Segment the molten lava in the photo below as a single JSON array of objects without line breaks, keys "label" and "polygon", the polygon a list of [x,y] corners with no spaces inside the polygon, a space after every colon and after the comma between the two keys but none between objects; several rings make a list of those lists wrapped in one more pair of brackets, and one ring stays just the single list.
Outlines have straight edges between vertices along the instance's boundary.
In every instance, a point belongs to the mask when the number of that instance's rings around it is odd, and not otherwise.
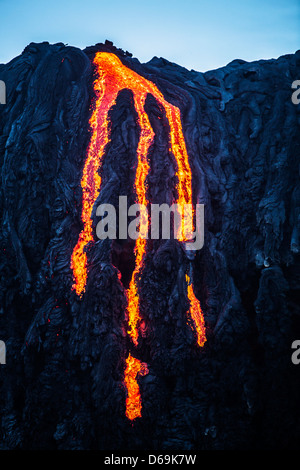
[{"label": "molten lava", "polygon": [[196,297],[194,293],[193,286],[188,275],[186,275],[187,287],[187,293],[190,305],[189,311],[194,327],[197,338],[197,342],[200,347],[203,347],[206,341],[205,324],[204,318],[200,303]]},{"label": "molten lava", "polygon": [[[146,181],[149,170],[148,156],[150,148],[154,140],[154,133],[145,110],[145,102],[148,94],[152,94],[165,110],[170,129],[170,150],[174,155],[177,165],[177,198],[176,203],[184,216],[178,229],[177,238],[181,241],[192,239],[193,225],[193,211],[184,212],[184,205],[192,206],[192,177],[181,122],[180,109],[166,101],[163,95],[153,83],[124,65],[115,54],[104,52],[97,52],[94,59],[97,76],[94,82],[95,100],[94,109],[89,122],[91,129],[91,137],[88,148],[81,181],[82,193],[82,211],[81,216],[83,227],[71,257],[71,267],[74,281],[73,288],[80,297],[85,292],[87,277],[87,250],[90,243],[94,241],[91,218],[93,207],[98,197],[101,187],[101,170],[106,147],[110,140],[109,119],[109,111],[116,102],[119,92],[124,89],[132,90],[140,133],[137,151],[137,164],[135,182],[136,202],[147,207],[149,203],[147,198]],[[146,246],[146,236],[148,232],[148,218],[141,211],[139,226],[139,237],[136,241],[135,250],[135,266],[127,293],[128,332],[134,345],[137,346],[141,320],[140,313],[138,284],[140,275],[143,269]],[[128,355],[124,381],[127,387],[128,394],[126,415],[132,420],[141,415],[141,400],[136,379],[138,374],[146,373],[147,366],[130,355]],[[194,294],[192,285],[188,285],[188,295],[191,304],[190,311],[197,333],[199,347],[205,343],[205,331],[202,323],[203,317],[199,303]]]},{"label": "molten lava", "polygon": [[127,389],[126,408],[126,415],[128,419],[133,420],[141,416],[142,405],[139,387],[137,380],[138,375],[142,376],[148,374],[149,371],[146,363],[143,363],[129,354],[126,360],[126,365],[124,382]]},{"label": "molten lava", "polygon": [[[92,133],[88,149],[81,182],[82,192],[82,211],[81,218],[84,225],[72,254],[71,267],[73,271],[74,283],[73,287],[78,295],[82,295],[85,289],[87,274],[87,256],[85,250],[89,242],[93,241],[91,214],[101,186],[101,178],[99,174],[102,164],[106,146],[109,141],[109,127],[108,112],[115,103],[118,93],[124,89],[131,89],[134,96],[134,102],[138,117],[138,122],[141,130],[138,148],[138,162],[135,185],[138,203],[146,204],[145,180],[147,176],[149,168],[147,157],[149,149],[153,141],[154,135],[147,115],[144,110],[145,101],[148,93],[152,94],[164,108],[170,125],[170,146],[176,160],[178,181],[177,186],[177,204],[183,208],[184,204],[192,204],[191,173],[182,128],[179,108],[167,102],[162,94],[152,82],[146,79],[124,65],[117,56],[111,53],[100,52],[95,55],[94,62],[97,72],[97,77],[93,84],[96,97],[94,110],[89,121]],[[136,270],[134,278],[140,269],[146,242],[141,242],[136,248]],[[131,337],[136,340],[135,328],[140,314],[136,313],[130,317]],[[185,231],[185,236],[179,239],[188,239],[193,227],[191,219]],[[132,287],[132,294],[128,297],[135,307],[136,302],[134,299],[136,295]],[[141,223],[140,228],[141,233],[147,230],[146,221]]]}]

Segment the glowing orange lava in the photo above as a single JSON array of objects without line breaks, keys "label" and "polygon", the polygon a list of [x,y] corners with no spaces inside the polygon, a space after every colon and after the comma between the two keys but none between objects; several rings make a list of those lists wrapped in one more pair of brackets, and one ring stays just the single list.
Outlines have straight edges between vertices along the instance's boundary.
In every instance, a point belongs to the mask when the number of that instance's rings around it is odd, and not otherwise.
[{"label": "glowing orange lava", "polygon": [[[163,95],[153,83],[124,65],[115,54],[104,52],[97,52],[93,61],[97,73],[97,77],[94,82],[94,89],[96,97],[94,109],[89,122],[91,129],[91,137],[88,148],[81,181],[82,193],[82,212],[81,216],[83,227],[71,257],[71,267],[74,281],[73,288],[80,297],[85,292],[87,277],[87,256],[86,251],[88,244],[94,240],[91,215],[101,187],[101,178],[100,174],[106,147],[110,139],[108,113],[115,103],[119,92],[124,89],[130,89],[133,94],[134,104],[137,116],[140,133],[137,151],[137,164],[135,182],[136,202],[147,207],[148,203],[146,188],[146,179],[149,171],[148,154],[154,139],[154,133],[144,108],[147,95],[151,93],[164,109],[169,123],[170,131],[170,149],[177,161],[177,198],[176,203],[179,207],[182,215],[184,205],[189,204],[192,208],[192,176],[182,129],[180,109],[166,101]],[[138,344],[140,317],[138,282],[143,267],[146,250],[146,240],[145,236],[148,232],[148,218],[141,212],[139,227],[140,237],[136,240],[135,249],[135,266],[127,293],[128,332],[134,345]],[[128,394],[126,402],[126,416],[131,420],[141,416],[141,399],[136,378],[138,374],[148,373],[147,365],[129,355],[126,361],[125,382]],[[197,332],[199,347],[205,343],[205,333],[203,317],[199,301],[195,297],[192,285],[188,284],[188,295],[190,302],[190,312]],[[188,211],[182,221],[176,236],[181,241],[189,240],[193,231],[193,211]]]},{"label": "glowing orange lava", "polygon": [[127,390],[126,407],[126,415],[128,419],[133,420],[141,416],[142,405],[139,387],[137,380],[138,375],[142,376],[148,374],[149,371],[146,363],[143,363],[129,354],[126,360],[126,365],[124,382],[126,386]]},{"label": "glowing orange lava", "polygon": [[204,318],[200,303],[196,297],[194,293],[193,286],[188,275],[186,275],[187,287],[187,292],[190,304],[190,310],[189,310],[191,318],[193,322],[197,338],[197,342],[200,347],[203,347],[206,341],[205,324]]},{"label": "glowing orange lava", "polygon": [[[89,242],[93,241],[91,213],[99,193],[101,184],[101,176],[99,175],[106,146],[109,141],[108,116],[109,111],[116,101],[118,93],[124,89],[131,89],[134,95],[134,102],[141,131],[138,147],[138,164],[135,183],[138,203],[146,204],[145,180],[149,169],[147,158],[149,148],[153,141],[154,135],[147,115],[144,110],[144,106],[147,94],[152,94],[164,108],[170,125],[170,145],[178,166],[177,172],[178,180],[177,188],[178,194],[177,204],[181,207],[192,202],[191,173],[181,124],[180,111],[177,107],[167,102],[162,94],[152,82],[146,79],[124,65],[117,56],[111,53],[100,52],[95,55],[94,62],[97,72],[97,77],[94,83],[94,89],[96,96],[95,107],[89,122],[92,132],[85,163],[81,182],[83,197],[82,217],[83,228],[72,254],[71,267],[73,271],[74,283],[73,287],[79,296],[84,292],[87,278],[87,256],[85,252],[85,248]],[[136,248],[136,274],[140,269],[140,261],[143,256],[146,242],[140,242]],[[136,337],[135,330],[139,316],[137,312],[130,317],[131,334],[134,341]],[[189,222],[185,230],[186,237],[180,237],[181,240],[188,239],[192,229],[192,221]],[[129,298],[132,305],[136,305],[134,288]],[[147,228],[141,223],[140,229],[141,233]]]}]

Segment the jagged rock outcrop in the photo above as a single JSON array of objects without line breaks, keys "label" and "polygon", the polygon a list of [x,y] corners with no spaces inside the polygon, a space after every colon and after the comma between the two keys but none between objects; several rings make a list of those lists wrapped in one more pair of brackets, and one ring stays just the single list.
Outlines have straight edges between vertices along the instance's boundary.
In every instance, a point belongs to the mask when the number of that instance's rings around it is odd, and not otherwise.
[{"label": "jagged rock outcrop", "polygon": [[[7,104],[0,106],[1,221],[0,234],[0,339],[6,342],[7,364],[0,367],[1,413],[0,449],[202,450],[207,449],[295,449],[300,440],[300,418],[298,410],[299,371],[291,361],[291,343],[300,336],[299,285],[299,203],[300,107],[291,102],[291,83],[300,77],[300,52],[273,60],[249,63],[237,60],[220,69],[202,73],[187,70],[164,59],[154,58],[145,65],[108,43],[81,50],[61,44],[29,44],[20,56],[0,68],[0,77],[7,85]],[[132,424],[125,416],[126,391],[123,382],[125,362],[130,345],[126,332],[126,289],[132,270],[134,243],[96,239],[88,250],[89,272],[85,294],[80,300],[72,289],[71,255],[81,229],[81,175],[90,135],[89,120],[93,98],[93,55],[100,50],[114,52],[129,67],[156,84],[167,100],[180,108],[184,133],[192,172],[194,202],[205,204],[205,245],[193,258],[195,292],[201,303],[207,328],[207,341],[203,348],[197,348],[194,337],[185,320],[186,300],[183,284],[184,274],[190,262],[178,241],[155,241],[149,246],[140,286],[142,313],[145,332],[136,352],[148,364],[149,373],[139,379],[143,405],[142,417]],[[130,203],[134,202],[133,184],[139,131],[130,90],[122,90],[110,115],[111,136],[102,170],[103,185],[97,201],[117,204],[119,194],[127,195]],[[171,199],[176,174],[168,150],[168,125],[165,113],[152,96],[147,96],[146,109],[156,137],[150,154],[151,170],[147,181],[151,200],[161,203]],[[94,228],[98,220],[94,210]]]}]

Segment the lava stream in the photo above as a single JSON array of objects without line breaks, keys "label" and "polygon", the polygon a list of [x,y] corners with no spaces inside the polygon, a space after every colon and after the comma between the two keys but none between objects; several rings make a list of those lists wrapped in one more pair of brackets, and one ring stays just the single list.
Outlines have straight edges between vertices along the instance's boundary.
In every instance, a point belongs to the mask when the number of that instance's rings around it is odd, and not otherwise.
[{"label": "lava stream", "polygon": [[[154,133],[152,129],[147,115],[144,109],[146,94],[140,96],[135,94],[135,106],[138,116],[138,121],[141,131],[137,150],[138,162],[135,180],[135,188],[137,196],[137,203],[147,206],[148,202],[146,195],[146,189],[145,182],[149,169],[149,164],[147,158],[148,152],[154,138]],[[146,236],[148,232],[148,219],[145,213],[141,210],[139,228],[140,237],[136,240],[135,251],[135,268],[133,272],[129,287],[127,294],[128,306],[128,324],[130,328],[128,332],[134,344],[137,345],[138,339],[138,331],[137,326],[140,319],[139,309],[138,278],[139,274],[142,270],[146,245]]]},{"label": "lava stream", "polygon": [[189,313],[193,322],[197,338],[197,342],[200,347],[203,347],[206,341],[205,323],[203,314],[199,300],[196,297],[194,293],[193,286],[188,275],[186,275],[187,287],[187,293],[190,305]]},{"label": "lava stream", "polygon": [[[137,151],[137,166],[135,180],[135,188],[137,203],[147,207],[149,203],[146,190],[146,179],[149,171],[148,154],[154,139],[154,133],[145,110],[145,102],[148,94],[152,94],[165,110],[170,129],[170,148],[177,162],[177,198],[176,203],[179,207],[182,215],[185,204],[192,208],[192,177],[181,122],[180,109],[166,101],[163,95],[154,84],[124,65],[115,54],[104,52],[97,52],[94,58],[94,64],[97,73],[97,77],[94,82],[94,89],[96,97],[94,109],[89,122],[92,131],[81,181],[82,193],[82,212],[81,216],[83,227],[71,257],[71,267],[74,281],[73,288],[80,297],[85,292],[87,277],[87,256],[86,251],[88,244],[94,241],[91,214],[101,188],[101,170],[106,147],[110,139],[109,122],[108,113],[115,103],[119,92],[124,89],[130,89],[133,94],[135,109],[137,113],[140,135]],[[140,314],[138,284],[143,267],[146,250],[146,240],[145,236],[148,232],[148,220],[141,211],[139,229],[140,237],[136,240],[135,251],[135,266],[127,293],[128,332],[134,345],[138,345]],[[127,387],[128,396],[126,402],[127,407],[126,412],[127,417],[132,420],[141,415],[141,400],[136,379],[137,375],[148,372],[147,365],[129,355],[127,359],[124,381]],[[198,336],[198,343],[201,347],[205,341],[205,332],[202,322],[203,318],[200,305],[194,294],[192,285],[188,284],[188,295],[190,302],[190,311]],[[189,211],[183,218],[176,237],[181,241],[189,240],[193,231],[193,211]]]},{"label": "lava stream", "polygon": [[145,375],[149,373],[148,369],[147,364],[140,361],[129,354],[126,360],[126,365],[124,382],[127,389],[126,408],[126,415],[128,419],[133,420],[141,416],[142,403],[140,393],[139,386],[137,382],[137,377]]},{"label": "lava stream", "polygon": [[[141,130],[141,134],[138,149],[138,165],[135,184],[138,198],[138,202],[146,202],[144,184],[149,168],[146,162],[148,151],[154,136],[149,120],[144,110],[144,104],[148,93],[152,94],[164,108],[170,125],[170,145],[177,163],[177,174],[178,178],[177,189],[178,194],[177,203],[181,208],[186,204],[192,204],[191,173],[181,124],[180,111],[177,107],[167,102],[162,94],[152,82],[146,79],[124,65],[117,56],[111,53],[101,52],[95,54],[94,62],[97,72],[97,77],[94,82],[94,89],[96,96],[94,111],[89,121],[92,133],[88,149],[81,182],[82,192],[82,211],[81,218],[84,225],[72,254],[71,265],[74,281],[73,287],[80,296],[85,290],[87,275],[87,256],[85,250],[89,242],[93,241],[91,214],[101,187],[101,178],[99,171],[102,165],[105,148],[110,139],[108,114],[111,107],[115,104],[118,93],[124,89],[132,90],[139,123]],[[185,230],[186,237],[181,239],[188,239],[193,227],[191,219]],[[129,322],[133,331],[136,327],[138,318],[132,317]],[[145,243],[141,243],[141,249],[136,250],[138,259],[144,253]],[[136,337],[136,333],[132,333],[132,338]],[[136,271],[140,270],[137,265]]]}]

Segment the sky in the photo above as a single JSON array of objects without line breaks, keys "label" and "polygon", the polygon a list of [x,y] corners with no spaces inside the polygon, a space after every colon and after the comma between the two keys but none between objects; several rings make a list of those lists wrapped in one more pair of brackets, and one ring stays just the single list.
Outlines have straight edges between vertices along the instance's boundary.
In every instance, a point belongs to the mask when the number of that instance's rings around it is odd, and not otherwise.
[{"label": "sky", "polygon": [[223,66],[236,58],[248,61],[276,58],[281,55],[293,53],[300,48],[300,0],[150,0],[146,2],[142,0],[75,0],[71,1],[57,0],[0,0],[0,63],[6,63],[21,53],[30,42],[45,42],[54,43],[61,42],[81,49],[109,39],[118,47],[129,51],[142,62],[147,62],[154,56],[163,57],[187,68],[203,72]]}]

